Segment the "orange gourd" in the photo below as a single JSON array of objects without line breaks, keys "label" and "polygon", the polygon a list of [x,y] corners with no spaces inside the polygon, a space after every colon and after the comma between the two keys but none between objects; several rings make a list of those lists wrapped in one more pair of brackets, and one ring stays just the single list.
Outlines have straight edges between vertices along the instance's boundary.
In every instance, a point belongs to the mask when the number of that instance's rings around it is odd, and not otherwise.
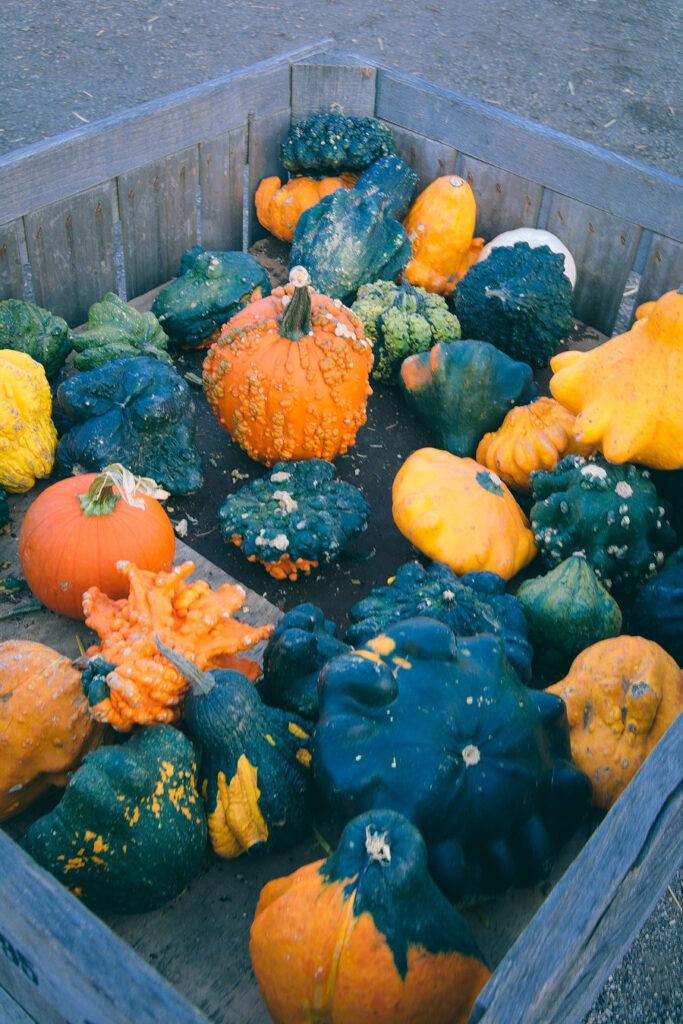
[{"label": "orange gourd", "polygon": [[283,185],[279,177],[266,177],[260,183],[255,194],[255,204],[257,217],[260,224],[278,238],[286,242],[292,242],[299,217],[303,211],[313,206],[322,198],[341,188],[352,188],[357,179],[357,175],[346,172],[337,177],[326,177],[319,179],[302,176],[292,177]]},{"label": "orange gourd", "polygon": [[436,179],[416,198],[403,223],[412,245],[412,257],[404,270],[404,277],[412,284],[443,295],[451,295],[457,283],[478,258],[484,243],[483,238],[474,238],[476,214],[476,202],[470,185],[463,179],[455,175],[446,175]]},{"label": "orange gourd", "polygon": [[655,302],[642,304],[638,311],[640,315],[630,330],[587,352],[571,351],[560,353],[550,360],[554,373],[549,385],[553,396],[576,416],[575,435],[580,442],[599,446],[607,459],[613,463],[638,462],[655,469],[672,470],[683,467],[683,291],[669,291]]},{"label": "orange gourd", "polygon": [[8,640],[0,644],[0,822],[22,811],[52,785],[65,786],[68,780],[68,772],[77,766],[88,751],[97,746],[103,736],[103,728],[89,713],[88,702],[81,690],[80,675],[67,657],[41,643],[22,640]]},{"label": "orange gourd", "polygon": [[394,521],[398,528],[416,548],[434,560],[447,563],[459,576],[475,570],[489,570],[508,580],[532,560],[537,550],[526,516],[508,489],[496,475],[472,459],[460,457],[439,449],[423,448],[410,455],[395,476],[392,491]]},{"label": "orange gourd", "polygon": [[371,392],[368,375],[373,363],[372,349],[359,318],[337,300],[316,293],[309,287],[310,277],[303,267],[294,267],[290,273],[290,284],[275,289],[269,297],[247,305],[225,325],[218,340],[212,345],[204,361],[203,384],[206,397],[223,429],[254,459],[272,467],[276,462],[320,458],[330,461],[354,444],[357,431],[366,420],[366,401]]},{"label": "orange gourd", "polygon": [[563,699],[567,707],[572,755],[577,766],[590,777],[593,787],[593,803],[604,810],[611,806],[683,707],[683,673],[671,656],[656,643],[639,636],[622,635],[601,641],[588,647],[574,660],[566,677],[547,689]]},{"label": "orange gourd", "polygon": [[494,472],[512,489],[525,493],[530,493],[530,474],[537,470],[552,470],[564,456],[572,454],[587,456],[594,454],[596,448],[578,443],[574,436],[575,416],[552,398],[542,397],[526,406],[516,406],[508,412],[498,430],[485,434],[477,447],[476,460]]}]

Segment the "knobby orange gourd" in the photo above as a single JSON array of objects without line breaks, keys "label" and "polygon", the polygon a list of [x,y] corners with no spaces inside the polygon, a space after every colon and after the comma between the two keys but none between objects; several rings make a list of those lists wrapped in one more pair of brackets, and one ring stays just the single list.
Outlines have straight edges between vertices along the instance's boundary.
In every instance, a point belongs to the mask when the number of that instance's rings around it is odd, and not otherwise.
[{"label": "knobby orange gourd", "polygon": [[340,188],[352,188],[359,176],[351,173],[343,173],[337,177],[325,177],[318,179],[310,177],[298,176],[291,178],[283,185],[279,177],[274,176],[265,178],[261,181],[256,191],[254,200],[259,223],[278,238],[286,242],[292,242],[298,220],[302,212],[314,205],[324,196],[328,195]]}]

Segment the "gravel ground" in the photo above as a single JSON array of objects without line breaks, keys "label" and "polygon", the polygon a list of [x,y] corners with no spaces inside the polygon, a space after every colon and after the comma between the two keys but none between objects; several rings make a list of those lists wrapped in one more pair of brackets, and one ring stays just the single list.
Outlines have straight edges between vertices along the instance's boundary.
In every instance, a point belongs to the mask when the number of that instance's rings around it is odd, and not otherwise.
[{"label": "gravel ground", "polygon": [[[455,0],[414,6],[403,0],[301,0],[297,3],[201,0],[2,0],[0,155],[136,105],[325,37],[333,37],[339,46],[487,102],[677,175],[683,174],[681,137],[683,6],[679,0],[571,0]],[[683,873],[678,874],[586,1019],[585,1024],[673,1024],[683,1021],[682,969]]]}]

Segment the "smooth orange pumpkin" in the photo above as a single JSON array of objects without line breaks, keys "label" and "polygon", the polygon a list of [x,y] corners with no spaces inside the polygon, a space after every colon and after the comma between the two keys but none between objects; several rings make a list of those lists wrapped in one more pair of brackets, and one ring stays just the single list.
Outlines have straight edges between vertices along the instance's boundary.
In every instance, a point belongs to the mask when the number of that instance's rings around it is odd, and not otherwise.
[{"label": "smooth orange pumpkin", "polygon": [[572,755],[577,766],[590,777],[593,787],[593,803],[603,809],[609,808],[627,785],[669,726],[683,709],[683,673],[671,656],[655,642],[642,637],[621,635],[601,641],[588,647],[574,660],[566,677],[547,689],[563,699],[567,707]]},{"label": "smooth orange pumpkin", "polygon": [[291,269],[289,285],[275,289],[269,297],[247,305],[223,327],[220,338],[212,345],[204,361],[203,380],[205,395],[220,424],[251,458],[271,466],[277,462],[318,458],[330,461],[353,445],[359,427],[366,422],[366,401],[371,392],[368,375],[373,364],[372,346],[366,338],[360,319],[338,301],[314,292],[309,286],[310,278],[303,266]]},{"label": "smooth orange pumpkin", "polygon": [[255,206],[259,223],[278,238],[286,242],[292,242],[298,220],[302,212],[316,204],[322,198],[340,188],[352,188],[359,176],[351,173],[343,173],[337,177],[324,177],[320,179],[302,176],[292,177],[283,185],[279,177],[266,177],[260,183],[255,194]]},{"label": "smooth orange pumpkin", "polygon": [[81,690],[80,675],[68,658],[47,646],[33,641],[10,640],[0,643],[0,822],[22,811],[52,785],[65,786],[68,780],[68,772],[78,765],[87,752],[97,746],[103,736],[103,728],[89,713],[88,702]]},{"label": "smooth orange pumpkin", "polygon": [[171,569],[175,552],[175,534],[169,517],[154,495],[167,496],[153,481],[135,476],[116,463],[99,473],[85,474],[64,479],[47,487],[29,507],[22,523],[19,536],[19,561],[27,582],[34,595],[54,612],[76,619],[84,620],[82,596],[89,587],[96,586],[113,599],[125,597],[128,592],[128,579],[118,570],[117,563],[122,560],[134,561],[141,568],[154,571]]},{"label": "smooth orange pumpkin", "polygon": [[446,175],[436,179],[416,198],[403,223],[412,245],[412,258],[405,268],[404,277],[412,284],[443,295],[451,295],[457,283],[481,254],[484,242],[483,238],[474,238],[476,214],[476,202],[470,185],[457,175]]}]

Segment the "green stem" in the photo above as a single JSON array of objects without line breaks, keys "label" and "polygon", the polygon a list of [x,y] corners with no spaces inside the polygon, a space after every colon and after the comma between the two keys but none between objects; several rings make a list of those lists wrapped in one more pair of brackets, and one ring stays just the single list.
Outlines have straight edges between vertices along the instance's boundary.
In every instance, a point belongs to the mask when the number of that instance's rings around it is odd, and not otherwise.
[{"label": "green stem", "polygon": [[103,474],[99,474],[91,483],[87,491],[77,496],[82,511],[85,516],[103,516],[112,514],[121,495],[113,494],[113,482]]},{"label": "green stem", "polygon": [[281,317],[280,335],[293,341],[297,341],[303,336],[311,332],[311,302],[308,287],[310,283],[310,277],[305,268],[299,266],[292,268],[290,274],[290,283],[294,284],[294,291]]}]

